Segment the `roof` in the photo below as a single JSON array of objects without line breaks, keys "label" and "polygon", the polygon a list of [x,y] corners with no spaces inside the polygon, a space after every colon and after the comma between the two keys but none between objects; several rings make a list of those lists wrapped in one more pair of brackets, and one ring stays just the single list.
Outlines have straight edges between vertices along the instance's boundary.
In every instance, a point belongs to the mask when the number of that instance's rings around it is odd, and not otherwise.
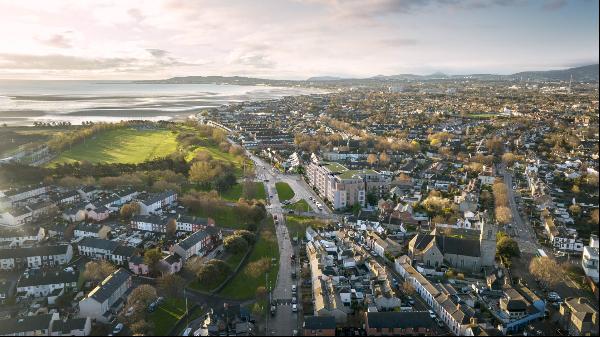
[{"label": "roof", "polygon": [[141,200],[140,200],[143,204],[148,205],[150,205],[164,199],[176,194],[176,192],[170,190],[159,193],[148,195],[145,199]]},{"label": "roof", "polygon": [[0,259],[9,258],[21,258],[35,256],[40,256],[61,255],[66,254],[69,246],[71,246],[67,244],[63,244],[65,245],[50,246],[23,248],[0,249]]},{"label": "roof", "polygon": [[142,222],[154,224],[166,224],[168,218],[159,216],[160,215],[134,215],[132,219],[132,222]]},{"label": "roof", "polygon": [[183,240],[178,243],[179,246],[185,250],[187,250],[195,245],[202,240],[208,236],[212,234],[211,228],[208,228],[204,230],[199,230],[195,232]]},{"label": "roof", "polygon": [[84,330],[88,319],[87,317],[85,318],[72,318],[64,320],[57,320],[53,321],[52,326],[52,331],[55,332],[61,331],[64,334],[70,334],[74,330]]},{"label": "roof", "polygon": [[92,237],[84,237],[78,244],[78,246],[92,247],[93,248],[105,250],[112,251],[117,248],[118,244],[117,242],[109,240]]},{"label": "roof", "polygon": [[401,329],[412,328],[418,329],[419,328],[425,328],[430,329],[435,325],[428,312],[422,311],[414,311],[410,312],[368,312],[367,314],[368,328],[397,328]]},{"label": "roof", "polygon": [[136,248],[130,246],[118,245],[111,254],[115,255],[128,257],[132,257],[136,252]]},{"label": "roof", "polygon": [[105,226],[104,224],[88,223],[82,222],[76,226],[75,230],[77,230],[87,232],[98,233],[101,228]]},{"label": "roof", "polygon": [[17,287],[26,287],[31,286],[46,285],[68,283],[78,282],[78,273],[61,270],[53,270],[55,271],[38,272],[34,274],[27,276],[24,275],[19,279]]},{"label": "roof", "polygon": [[335,317],[331,316],[308,316],[304,318],[304,322],[303,329],[314,330],[335,329],[336,327]]},{"label": "roof", "polygon": [[128,271],[123,268],[119,268],[106,278],[102,282],[102,283],[95,288],[88,294],[86,298],[92,298],[98,302],[102,303],[111,297],[115,291],[123,285],[129,279],[131,275]]},{"label": "roof", "polygon": [[0,320],[0,335],[4,335],[21,334],[32,331],[49,329],[50,323],[54,314],[44,314],[42,315],[32,316],[28,316],[20,318],[14,318],[10,319]]},{"label": "roof", "polygon": [[444,254],[453,254],[467,256],[479,257],[481,252],[480,251],[480,242],[476,240],[457,238],[445,236],[436,235],[436,244],[440,250]]}]

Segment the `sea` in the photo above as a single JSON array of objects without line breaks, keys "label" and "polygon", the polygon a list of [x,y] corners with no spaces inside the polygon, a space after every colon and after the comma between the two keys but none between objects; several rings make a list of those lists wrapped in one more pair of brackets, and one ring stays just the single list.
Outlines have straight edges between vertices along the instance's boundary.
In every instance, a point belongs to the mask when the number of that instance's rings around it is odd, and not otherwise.
[{"label": "sea", "polygon": [[114,122],[133,119],[154,120],[182,120],[200,111],[204,108],[215,107],[236,102],[275,99],[288,96],[322,93],[319,89],[291,87],[251,86],[219,84],[159,84],[137,83],[130,81],[46,81],[0,80],[0,124],[13,125],[31,125],[35,122],[69,122],[75,125],[90,121],[97,122]]}]

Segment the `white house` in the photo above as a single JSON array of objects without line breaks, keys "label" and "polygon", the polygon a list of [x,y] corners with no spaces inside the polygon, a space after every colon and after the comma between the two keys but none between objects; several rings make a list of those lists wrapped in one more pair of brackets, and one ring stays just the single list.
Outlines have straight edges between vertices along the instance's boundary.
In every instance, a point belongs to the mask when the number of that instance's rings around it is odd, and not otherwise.
[{"label": "white house", "polygon": [[79,273],[73,270],[60,270],[48,271],[41,271],[26,273],[23,274],[18,281],[17,286],[17,296],[21,298],[46,297],[53,295],[59,295],[64,289],[76,290]]},{"label": "white house", "polygon": [[47,186],[40,185],[40,186],[27,187],[19,189],[6,191],[5,190],[4,195],[13,203],[15,203],[27,199],[39,196],[46,193],[48,190]]},{"label": "white house", "polygon": [[119,268],[105,279],[84,298],[79,303],[80,317],[89,317],[100,322],[106,323],[110,322],[125,302],[121,299],[132,286],[132,281],[131,274],[123,268]]},{"label": "white house", "polygon": [[37,243],[41,241],[45,237],[46,233],[45,229],[40,227],[36,229],[22,229],[2,231],[0,233],[0,242],[7,242],[9,245],[9,247],[18,247],[25,246],[29,243]]},{"label": "white house", "polygon": [[162,213],[162,208],[174,204],[177,200],[177,193],[173,191],[165,191],[165,192],[149,195],[146,199],[139,200],[140,208],[140,214],[143,215],[154,214],[158,214]]},{"label": "white house", "polygon": [[0,270],[11,270],[17,268],[38,268],[44,266],[55,266],[65,264],[69,262],[73,255],[73,247],[69,244],[62,244],[64,245],[49,246],[26,248],[0,249]]},{"label": "white house", "polygon": [[591,235],[590,240],[589,246],[585,246],[583,251],[582,260],[582,266],[586,275],[591,278],[595,283],[599,282],[599,243],[597,235]]},{"label": "white house", "polygon": [[173,251],[183,258],[184,261],[195,255],[200,256],[204,256],[214,248],[222,239],[222,234],[221,230],[214,227],[210,227],[206,229],[197,231],[175,245]]}]

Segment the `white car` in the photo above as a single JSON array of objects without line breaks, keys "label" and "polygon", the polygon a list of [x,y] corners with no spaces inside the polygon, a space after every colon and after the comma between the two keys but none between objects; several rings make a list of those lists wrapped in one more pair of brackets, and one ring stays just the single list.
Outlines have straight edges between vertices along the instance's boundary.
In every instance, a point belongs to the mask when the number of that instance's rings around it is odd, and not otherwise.
[{"label": "white car", "polygon": [[123,330],[124,326],[122,323],[118,323],[113,329],[113,334],[118,334]]},{"label": "white car", "polygon": [[428,310],[429,316],[433,319],[435,319],[437,317],[435,313],[431,310]]},{"label": "white car", "polygon": [[293,304],[292,306],[292,310],[293,312],[297,312],[298,311],[297,304]]}]

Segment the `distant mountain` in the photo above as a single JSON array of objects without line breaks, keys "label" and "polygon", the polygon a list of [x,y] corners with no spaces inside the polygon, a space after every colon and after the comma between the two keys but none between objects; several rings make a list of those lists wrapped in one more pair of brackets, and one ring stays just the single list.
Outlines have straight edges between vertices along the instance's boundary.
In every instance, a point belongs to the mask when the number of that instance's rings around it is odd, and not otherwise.
[{"label": "distant mountain", "polygon": [[598,82],[599,78],[599,63],[594,65],[590,65],[560,70],[540,71],[529,71],[513,74],[512,77],[522,77],[523,79],[536,80],[561,81],[569,81],[572,75],[573,81],[582,82]]},{"label": "distant mountain", "polygon": [[315,77],[311,77],[306,80],[310,82],[313,81],[333,81],[342,80],[344,79],[340,77],[330,76],[319,76]]},{"label": "distant mountain", "polygon": [[305,80],[277,80],[235,76],[195,76],[177,77],[161,80],[134,81],[134,83],[193,84],[225,84],[279,86],[305,86],[329,88],[333,87],[362,86],[374,86],[387,85],[392,82],[438,80],[456,80],[467,79],[487,81],[512,81],[516,80],[543,81],[569,81],[572,75],[574,82],[599,82],[599,64],[590,65],[560,70],[540,71],[531,71],[521,72],[509,75],[485,74],[455,75],[449,75],[438,72],[428,75],[401,74],[393,75],[379,75],[368,78],[342,78],[331,76],[322,76],[312,77]]}]

